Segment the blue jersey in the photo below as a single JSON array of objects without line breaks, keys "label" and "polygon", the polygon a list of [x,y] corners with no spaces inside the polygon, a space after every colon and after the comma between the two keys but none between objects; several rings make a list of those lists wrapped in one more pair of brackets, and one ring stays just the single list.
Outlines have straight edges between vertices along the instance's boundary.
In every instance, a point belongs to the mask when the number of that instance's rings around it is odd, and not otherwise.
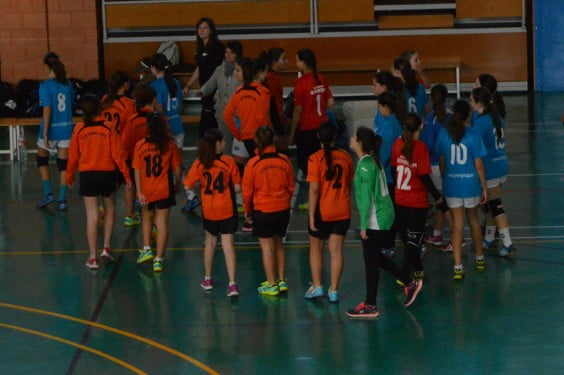
[{"label": "blue jersey", "polygon": [[435,144],[435,149],[436,153],[444,158],[443,187],[444,196],[451,198],[467,198],[481,196],[481,183],[475,165],[475,160],[483,157],[487,155],[487,151],[479,134],[474,129],[466,127],[464,135],[460,143],[456,145],[445,127],[440,131]]},{"label": "blue jersey", "polygon": [[381,111],[377,110],[373,120],[375,134],[379,134],[379,128],[380,130],[383,122],[383,117],[380,112]]},{"label": "blue jersey", "polygon": [[[391,174],[391,170],[390,163],[393,144],[397,138],[401,136],[403,128],[396,116],[393,114],[386,117],[380,115],[380,120],[376,127],[375,131],[377,135],[381,136],[382,142],[380,149],[380,162],[384,167],[386,178],[388,184],[395,184],[394,180]],[[378,116],[378,112],[376,116]]]},{"label": "blue jersey", "polygon": [[474,118],[473,127],[481,136],[488,153],[483,159],[486,177],[488,180],[507,176],[509,168],[508,160],[505,150],[505,140],[504,133],[505,125],[504,121],[500,118],[502,128],[501,131],[501,137],[498,141],[491,114],[481,114]]},{"label": "blue jersey", "polygon": [[445,127],[449,120],[451,116],[451,112],[447,110],[446,118],[444,123],[441,123],[439,119],[435,116],[435,112],[433,110],[427,115],[425,119],[423,128],[420,134],[419,139],[425,143],[430,153],[431,165],[439,165],[439,155],[435,152],[434,148],[437,137],[441,129]]},{"label": "blue jersey", "polygon": [[404,89],[404,93],[406,104],[407,111],[417,113],[422,117],[426,116],[425,115],[425,106],[429,100],[427,94],[423,85],[419,84],[415,95],[413,95],[406,89]]},{"label": "blue jersey", "polygon": [[[61,83],[52,78],[50,78],[40,84],[39,91],[39,105],[44,108],[50,106],[51,114],[48,135],[48,140],[70,140],[73,128],[72,117],[72,102],[74,98],[74,94],[73,89],[70,83],[66,84]],[[43,129],[44,125],[43,120],[41,120],[38,139],[43,139]]]},{"label": "blue jersey", "polygon": [[175,78],[174,81],[176,88],[176,98],[171,98],[167,85],[163,77],[160,77],[151,82],[150,86],[155,89],[157,97],[157,102],[163,107],[163,111],[166,116],[173,135],[184,134],[184,130],[180,113],[180,109],[182,102],[182,91],[180,83]]},{"label": "blue jersey", "polygon": [[475,120],[476,122],[477,117],[480,115],[479,112],[475,111],[472,111],[470,121],[470,123],[473,127]]}]

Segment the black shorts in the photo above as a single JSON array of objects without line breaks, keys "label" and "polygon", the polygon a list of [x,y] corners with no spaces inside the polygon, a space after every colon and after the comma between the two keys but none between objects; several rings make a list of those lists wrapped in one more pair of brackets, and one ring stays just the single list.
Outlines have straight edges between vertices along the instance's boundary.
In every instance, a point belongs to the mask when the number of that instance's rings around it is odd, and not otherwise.
[{"label": "black shorts", "polygon": [[249,158],[253,158],[251,157],[255,156],[256,144],[253,139],[246,139],[248,140],[243,140],[243,142],[249,156]]},{"label": "black shorts", "polygon": [[232,217],[227,219],[221,220],[208,220],[203,217],[203,226],[206,231],[215,236],[219,234],[232,234],[236,232],[238,227],[238,218],[236,214]]},{"label": "black shorts", "polygon": [[[124,185],[125,183],[125,178],[119,169],[115,170],[116,176],[116,183],[118,187]],[[130,160],[126,160],[126,164],[128,168],[133,186],[135,186],[134,170],[132,167],[132,161]]]},{"label": "black shorts", "polygon": [[295,141],[297,152],[297,159],[299,170],[300,168],[306,177],[307,175],[307,169],[308,161],[309,157],[321,148],[320,143],[318,136],[318,130],[298,131],[295,136]]},{"label": "black shorts", "polygon": [[260,238],[271,238],[275,236],[284,237],[286,233],[290,218],[290,209],[286,209],[286,210],[274,212],[266,213],[259,211],[255,211],[253,214],[253,235]]},{"label": "black shorts", "polygon": [[147,206],[149,210],[160,209],[167,209],[171,207],[176,205],[176,201],[174,193],[173,195],[172,193],[169,197],[162,200],[152,202],[147,205]]},{"label": "black shorts", "polygon": [[79,195],[89,197],[98,197],[96,196],[109,197],[116,189],[116,176],[115,171],[85,171],[79,173]]},{"label": "black shorts", "polygon": [[308,233],[313,237],[324,240],[328,239],[331,234],[346,236],[347,233],[350,226],[351,219],[340,220],[334,221],[323,221],[319,212],[315,217],[315,225],[318,231],[312,231],[308,224]]}]

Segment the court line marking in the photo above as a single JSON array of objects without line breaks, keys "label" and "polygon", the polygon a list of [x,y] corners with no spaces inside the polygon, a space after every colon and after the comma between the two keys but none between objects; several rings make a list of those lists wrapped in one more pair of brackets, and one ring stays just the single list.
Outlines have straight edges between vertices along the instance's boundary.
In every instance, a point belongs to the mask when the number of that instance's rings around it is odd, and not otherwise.
[{"label": "court line marking", "polygon": [[523,177],[542,176],[560,176],[564,175],[564,172],[561,172],[557,173],[534,173],[526,174],[528,173],[522,174],[508,174],[507,177]]},{"label": "court line marking", "polygon": [[0,323],[0,327],[26,333],[33,335],[39,336],[44,338],[62,343],[91,353],[104,358],[121,366],[128,369],[136,374],[143,375],[149,374],[143,371],[136,367],[124,361],[103,352],[99,350],[88,347],[71,341],[60,337],[51,335],[40,331],[33,330],[19,326],[4,323]]},{"label": "court line marking", "polygon": [[43,315],[50,316],[94,327],[144,343],[159,349],[188,362],[208,373],[214,375],[219,375],[219,373],[203,363],[189,356],[174,349],[142,336],[126,331],[99,323],[67,315],[49,311],[18,305],[0,302],[0,307]]}]

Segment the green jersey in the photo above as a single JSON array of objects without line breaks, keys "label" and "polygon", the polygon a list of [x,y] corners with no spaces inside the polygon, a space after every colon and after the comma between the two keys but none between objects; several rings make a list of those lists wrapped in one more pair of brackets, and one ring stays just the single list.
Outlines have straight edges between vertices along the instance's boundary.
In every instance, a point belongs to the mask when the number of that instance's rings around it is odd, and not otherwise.
[{"label": "green jersey", "polygon": [[360,230],[372,229],[373,230],[390,230],[394,221],[394,207],[390,197],[384,172],[381,166],[377,164],[370,155],[366,155],[359,160],[356,169],[354,179],[355,196],[360,216]]}]

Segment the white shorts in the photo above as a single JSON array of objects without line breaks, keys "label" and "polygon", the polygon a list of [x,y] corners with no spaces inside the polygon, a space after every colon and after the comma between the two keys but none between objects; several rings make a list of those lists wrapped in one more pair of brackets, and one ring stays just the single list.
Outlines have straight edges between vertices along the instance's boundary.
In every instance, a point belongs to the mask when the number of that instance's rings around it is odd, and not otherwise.
[{"label": "white shorts", "polygon": [[235,138],[233,140],[232,151],[232,155],[244,158],[249,158],[249,155],[247,150],[243,141],[240,141]]},{"label": "white shorts", "polygon": [[38,138],[37,143],[36,143],[38,147],[45,150],[51,152],[49,153],[54,153],[60,148],[67,148],[68,150],[70,143],[70,139],[68,140],[49,140],[49,146],[51,146],[51,148],[46,147],[45,143],[43,138]]},{"label": "white shorts", "polygon": [[443,186],[442,175],[441,177],[440,169],[438,165],[432,165],[431,167],[432,171],[430,176],[433,183],[437,189],[441,192],[442,192]]},{"label": "white shorts", "polygon": [[174,141],[179,149],[182,150],[184,143],[185,134],[183,133],[174,135],[173,136]]},{"label": "white shorts", "polygon": [[468,208],[473,208],[479,205],[481,199],[480,195],[475,197],[463,198],[459,198],[445,197],[446,203],[449,208],[457,208],[461,207]]},{"label": "white shorts", "polygon": [[492,180],[487,180],[487,188],[490,189],[491,189],[503,184],[506,180],[506,176],[503,176],[503,177],[491,179]]}]

